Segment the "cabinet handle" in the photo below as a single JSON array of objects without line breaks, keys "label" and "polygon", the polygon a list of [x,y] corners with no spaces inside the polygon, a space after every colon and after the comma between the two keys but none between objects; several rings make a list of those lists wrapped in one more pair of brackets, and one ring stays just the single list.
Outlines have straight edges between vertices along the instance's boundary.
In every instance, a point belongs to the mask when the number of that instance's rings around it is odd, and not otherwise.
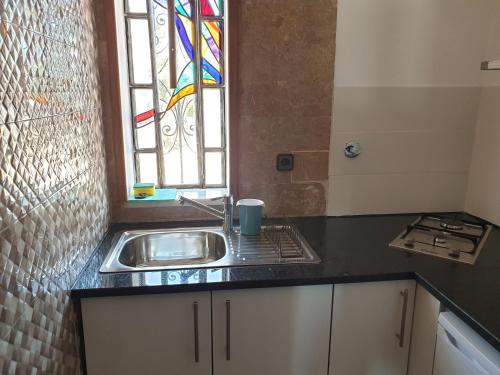
[{"label": "cabinet handle", "polygon": [[399,340],[399,346],[402,348],[404,345],[405,328],[406,324],[406,319],[408,303],[408,299],[409,293],[408,289],[403,290],[405,291],[400,291],[400,295],[403,296],[403,303],[401,320],[400,331],[399,333],[396,333],[396,336]]},{"label": "cabinet handle", "polygon": [[228,361],[230,360],[231,348],[231,344],[230,325],[230,315],[231,309],[230,300],[226,300],[226,360]]},{"label": "cabinet handle", "polygon": [[199,309],[198,306],[198,302],[194,302],[193,304],[194,326],[194,335],[195,355],[195,362],[199,362],[199,334],[198,313]]}]

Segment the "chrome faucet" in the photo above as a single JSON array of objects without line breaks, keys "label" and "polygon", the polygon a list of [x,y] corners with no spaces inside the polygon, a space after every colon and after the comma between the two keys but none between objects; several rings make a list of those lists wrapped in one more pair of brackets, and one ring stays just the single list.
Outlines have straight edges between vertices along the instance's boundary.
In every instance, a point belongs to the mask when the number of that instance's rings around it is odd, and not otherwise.
[{"label": "chrome faucet", "polygon": [[212,207],[197,201],[183,196],[180,196],[178,200],[181,205],[188,204],[202,211],[212,215],[219,218],[223,220],[223,229],[224,233],[229,234],[233,231],[233,216],[234,210],[233,199],[232,195],[226,195],[226,196],[214,198],[210,199],[213,201],[222,200],[223,204],[223,210],[221,211],[216,209]]}]

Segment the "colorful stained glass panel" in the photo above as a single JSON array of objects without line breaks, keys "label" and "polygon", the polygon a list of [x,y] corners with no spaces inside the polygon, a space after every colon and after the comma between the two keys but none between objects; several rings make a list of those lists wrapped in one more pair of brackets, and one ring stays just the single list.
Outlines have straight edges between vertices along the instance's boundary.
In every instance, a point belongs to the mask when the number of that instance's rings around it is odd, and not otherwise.
[{"label": "colorful stained glass panel", "polygon": [[175,0],[175,9],[177,13],[189,18],[191,18],[192,15],[191,2],[190,0]]},{"label": "colorful stained glass panel", "polygon": [[[134,18],[131,14],[125,15],[128,23],[130,53],[130,82],[133,107],[134,142],[138,180],[145,182],[161,182],[161,186],[188,186],[223,185],[225,181],[224,70],[224,41],[223,0],[138,0],[136,11],[144,10],[144,3],[152,6],[147,12],[150,20]],[[153,32],[152,51],[149,51],[149,39],[148,20]],[[199,135],[203,135],[204,143],[200,144]],[[156,90],[153,101],[151,93]],[[161,136],[157,142],[158,131]],[[173,7],[173,14],[168,13]],[[160,174],[163,181],[158,181]],[[173,42],[176,48],[171,49]]]},{"label": "colorful stained glass panel", "polygon": [[208,85],[213,84],[223,84],[222,40],[222,22],[218,21],[203,21],[201,28],[202,39],[201,42],[202,67],[203,71],[203,83]]},{"label": "colorful stained glass panel", "polygon": [[223,0],[200,0],[200,8],[201,15],[207,17],[211,17],[216,16],[214,17],[222,16],[223,14]]},{"label": "colorful stained glass panel", "polygon": [[195,38],[194,31],[195,30],[193,22],[189,17],[180,13],[176,7],[176,13],[175,18],[177,34],[176,37],[176,67],[178,74],[176,89],[174,90],[167,106],[167,111],[173,107],[183,98],[196,92],[196,67],[193,61],[194,55],[194,49],[193,47]]}]

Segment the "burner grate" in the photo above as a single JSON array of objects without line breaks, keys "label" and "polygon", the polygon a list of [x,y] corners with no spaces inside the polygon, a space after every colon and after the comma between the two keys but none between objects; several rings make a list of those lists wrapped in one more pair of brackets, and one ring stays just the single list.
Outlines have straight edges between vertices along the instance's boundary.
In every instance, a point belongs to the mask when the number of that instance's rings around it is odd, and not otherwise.
[{"label": "burner grate", "polygon": [[457,215],[453,216],[445,216],[433,214],[431,215],[424,215],[420,217],[415,221],[407,226],[406,230],[390,243],[390,246],[405,250],[409,252],[425,253],[452,260],[466,263],[473,264],[479,253],[491,229],[491,225],[465,220]]}]

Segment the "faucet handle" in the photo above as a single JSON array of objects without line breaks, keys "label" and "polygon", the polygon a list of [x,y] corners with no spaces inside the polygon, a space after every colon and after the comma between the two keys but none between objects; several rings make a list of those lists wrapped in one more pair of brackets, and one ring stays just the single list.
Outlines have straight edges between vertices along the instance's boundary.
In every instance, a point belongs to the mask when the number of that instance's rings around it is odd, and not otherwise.
[{"label": "faucet handle", "polygon": [[232,195],[223,195],[225,196],[215,197],[210,199],[211,201],[224,200],[224,202],[227,198],[228,199],[232,200]]},{"label": "faucet handle", "polygon": [[211,198],[209,199],[212,201],[222,200],[226,198],[225,194],[224,196],[217,197]]}]

